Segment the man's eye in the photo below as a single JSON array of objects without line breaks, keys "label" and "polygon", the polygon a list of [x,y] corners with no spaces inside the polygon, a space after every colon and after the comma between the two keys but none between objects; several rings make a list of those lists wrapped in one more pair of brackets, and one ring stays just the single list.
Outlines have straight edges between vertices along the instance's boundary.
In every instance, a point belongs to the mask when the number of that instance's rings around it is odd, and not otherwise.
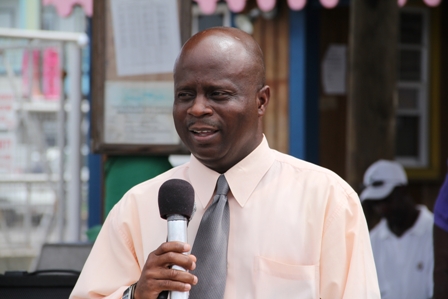
[{"label": "man's eye", "polygon": [[211,96],[214,98],[225,98],[223,97],[227,98],[228,97],[228,93],[223,91],[215,91],[211,93]]},{"label": "man's eye", "polygon": [[177,94],[177,98],[182,99],[187,99],[193,97],[193,94],[192,93],[184,92],[180,92]]}]

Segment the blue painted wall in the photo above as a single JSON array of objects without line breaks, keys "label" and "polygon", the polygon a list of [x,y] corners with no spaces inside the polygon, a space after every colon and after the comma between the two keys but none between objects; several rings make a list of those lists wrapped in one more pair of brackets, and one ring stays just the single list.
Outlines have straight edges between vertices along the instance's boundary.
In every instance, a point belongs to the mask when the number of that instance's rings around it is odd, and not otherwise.
[{"label": "blue painted wall", "polygon": [[303,11],[290,11],[290,46],[289,53],[290,57],[289,98],[290,109],[289,113],[290,123],[290,133],[289,138],[290,146],[289,153],[296,157],[318,164],[319,160],[319,87],[320,65],[319,60],[320,18],[320,7],[313,5],[308,5]]}]

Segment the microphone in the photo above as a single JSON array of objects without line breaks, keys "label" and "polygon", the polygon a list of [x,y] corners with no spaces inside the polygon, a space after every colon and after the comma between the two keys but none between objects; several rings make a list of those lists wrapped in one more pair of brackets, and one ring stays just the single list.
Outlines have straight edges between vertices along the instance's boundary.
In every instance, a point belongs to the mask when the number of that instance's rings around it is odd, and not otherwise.
[{"label": "microphone", "polygon": [[[167,220],[168,230],[167,241],[174,241],[187,242],[187,225],[194,212],[194,190],[191,184],[185,180],[177,179],[170,179],[162,184],[159,190],[158,200],[160,216]],[[187,299],[189,295],[189,292],[184,292],[172,291],[170,299]],[[174,265],[172,268],[178,270],[185,271],[185,269],[179,266]],[[162,292],[158,297],[161,298],[160,296],[166,296],[166,292]]]}]

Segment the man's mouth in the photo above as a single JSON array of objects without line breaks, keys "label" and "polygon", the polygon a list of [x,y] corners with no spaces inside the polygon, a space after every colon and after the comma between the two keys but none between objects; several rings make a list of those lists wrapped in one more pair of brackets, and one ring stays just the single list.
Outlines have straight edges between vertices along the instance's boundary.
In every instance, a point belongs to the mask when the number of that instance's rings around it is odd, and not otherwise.
[{"label": "man's mouth", "polygon": [[215,125],[211,123],[199,122],[192,122],[188,124],[188,129],[189,131],[196,140],[200,142],[207,142],[209,141],[216,136],[216,133],[219,132],[218,126]]},{"label": "man's mouth", "polygon": [[194,129],[190,131],[194,132],[192,133],[200,134],[213,132],[216,130],[208,129]]},{"label": "man's mouth", "polygon": [[207,129],[191,129],[193,130],[189,130],[194,134],[200,136],[207,136],[212,134],[216,132],[217,132],[217,130]]}]

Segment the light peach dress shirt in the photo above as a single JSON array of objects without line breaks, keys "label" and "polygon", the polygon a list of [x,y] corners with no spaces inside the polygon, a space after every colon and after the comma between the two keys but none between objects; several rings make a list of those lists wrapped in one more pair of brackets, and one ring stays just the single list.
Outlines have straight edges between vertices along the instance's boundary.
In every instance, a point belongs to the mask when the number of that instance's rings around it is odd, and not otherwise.
[{"label": "light peach dress shirt", "polygon": [[[264,299],[285,298],[312,299],[316,298],[335,299],[341,298],[362,299],[380,298],[378,283],[366,221],[357,195],[348,184],[331,171],[270,149],[264,138],[262,143],[249,155],[225,173],[229,186],[230,229],[228,251],[228,272],[224,299]],[[170,170],[131,189],[112,210],[106,220],[70,298],[120,298],[127,287],[138,280],[147,256],[167,239],[167,222],[159,217],[158,201],[158,190],[162,183],[171,178],[188,180],[194,188],[197,210],[188,227],[188,241],[193,244],[200,221],[207,206],[211,200],[219,174],[203,165],[193,155],[190,162]]]}]

